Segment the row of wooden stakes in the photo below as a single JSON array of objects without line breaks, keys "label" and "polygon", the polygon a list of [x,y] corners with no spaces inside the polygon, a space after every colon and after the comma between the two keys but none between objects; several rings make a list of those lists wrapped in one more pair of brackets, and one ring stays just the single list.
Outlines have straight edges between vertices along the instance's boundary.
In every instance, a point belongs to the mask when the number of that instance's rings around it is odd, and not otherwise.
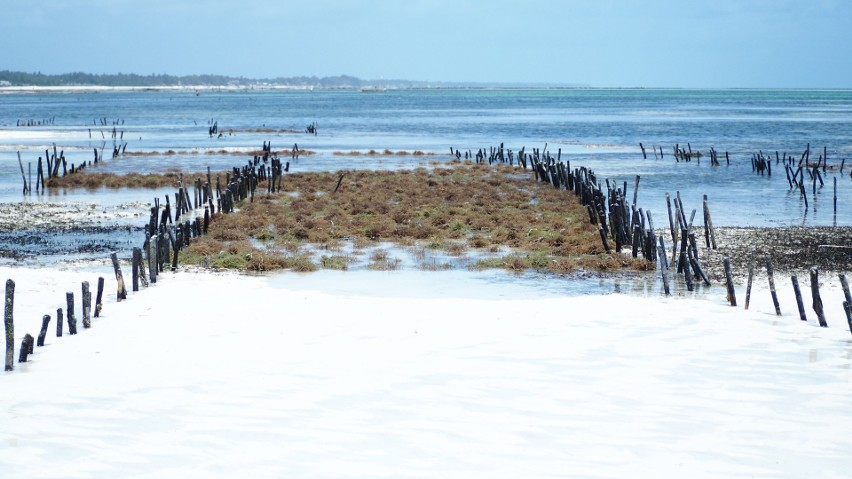
[{"label": "row of wooden stakes", "polygon": [[[823,304],[819,290],[819,269],[813,266],[809,271],[812,306],[821,327],[828,327]],[[839,278],[844,295],[844,300],[841,305],[846,317],[847,323],[852,334],[852,295],[845,274],[841,273]],[[726,278],[727,298],[732,307],[737,307],[737,302],[730,262],[726,256],[723,260]],[[767,261],[766,265],[769,287],[776,315],[781,316],[781,310],[776,289],[773,266],[771,262]],[[791,282],[797,304],[798,315],[802,321],[808,321],[797,275],[791,275]],[[754,275],[754,265],[749,268],[744,308],[748,310]]]},{"label": "row of wooden stakes", "polygon": [[[6,341],[5,358],[5,371],[12,371],[14,367],[14,305],[15,283],[11,278],[6,281],[4,321]],[[83,328],[87,329],[91,327],[92,314],[95,318],[99,317],[102,310],[102,301],[104,286],[104,278],[99,276],[95,308],[92,313],[92,298],[88,281],[82,282],[82,306],[81,310]],[[42,324],[37,339],[27,332],[23,338],[19,351],[18,362],[22,363],[27,362],[29,356],[35,353],[34,346],[43,347],[51,319],[50,314],[44,314]],[[77,321],[75,311],[74,293],[70,290],[66,295],[66,307],[68,334],[73,335],[77,334]],[[63,337],[63,308],[56,308],[56,337]]]}]

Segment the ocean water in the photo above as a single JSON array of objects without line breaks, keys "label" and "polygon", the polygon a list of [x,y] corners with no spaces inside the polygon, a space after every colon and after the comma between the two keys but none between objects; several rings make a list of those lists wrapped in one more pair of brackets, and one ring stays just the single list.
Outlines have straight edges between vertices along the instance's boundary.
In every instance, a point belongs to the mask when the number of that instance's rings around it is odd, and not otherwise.
[{"label": "ocean water", "polygon": [[[294,144],[316,153],[291,162],[290,172],[353,169],[414,168],[428,162],[450,162],[450,147],[468,151],[502,144],[513,150],[543,148],[575,167],[589,166],[603,179],[628,184],[628,197],[632,197],[636,174],[641,176],[638,205],[654,213],[660,224],[666,215],[665,193],[680,193],[687,208],[701,208],[702,195],[708,195],[715,225],[852,225],[852,91],[806,90],[625,90],[569,89],[561,90],[407,90],[366,93],[355,91],[292,91],[272,90],[174,91],[37,93],[8,93],[0,95],[0,198],[3,202],[36,201],[92,201],[106,205],[153,199],[147,190],[102,191],[51,191],[48,195],[23,197],[17,151],[35,172],[37,158],[55,143],[72,164],[92,160],[94,148],[105,147],[106,160],[99,168],[117,173],[159,171],[174,167],[195,172],[209,167],[220,170],[245,163],[247,156],[212,154],[208,151],[249,151],[270,140],[274,148],[291,148]],[[809,143],[813,161],[826,149],[830,167],[815,197],[809,186],[807,210],[799,192],[790,192],[782,165],[774,165],[772,177],[753,174],[750,159],[756,152],[788,154],[798,159]],[[710,147],[730,155],[730,164],[712,168],[708,157],[687,163],[675,163],[672,147],[689,143],[692,150],[707,153]],[[343,156],[338,153],[369,150],[422,151],[428,155]],[[113,143],[127,143],[127,151],[156,154],[110,159]],[[207,127],[215,121],[224,135],[210,138]],[[50,120],[46,126],[17,126],[28,120]],[[319,127],[317,136],[304,133],[305,126],[316,121]],[[664,156],[656,159],[649,148],[661,146]],[[649,157],[644,160],[638,143],[646,145]],[[837,184],[837,208],[834,212],[834,180]],[[848,160],[841,175],[838,169],[843,159]],[[120,138],[112,139],[113,125]]]}]

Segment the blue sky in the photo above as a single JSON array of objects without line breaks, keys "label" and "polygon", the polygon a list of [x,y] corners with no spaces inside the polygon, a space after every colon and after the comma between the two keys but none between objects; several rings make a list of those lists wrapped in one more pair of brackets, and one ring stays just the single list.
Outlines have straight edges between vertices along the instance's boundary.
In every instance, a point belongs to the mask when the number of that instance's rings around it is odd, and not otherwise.
[{"label": "blue sky", "polygon": [[840,0],[562,0],[297,0],[42,0],[6,1],[0,19],[0,69],[62,73],[68,71],[184,74],[211,73],[251,77],[352,75],[367,79],[390,78],[436,81],[578,83],[601,87],[732,87],[852,88],[852,1]]}]

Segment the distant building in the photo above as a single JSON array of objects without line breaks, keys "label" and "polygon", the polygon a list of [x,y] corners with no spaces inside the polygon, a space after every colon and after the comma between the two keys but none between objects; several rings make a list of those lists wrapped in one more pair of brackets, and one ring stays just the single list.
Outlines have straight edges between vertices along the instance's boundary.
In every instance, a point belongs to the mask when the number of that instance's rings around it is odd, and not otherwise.
[{"label": "distant building", "polygon": [[9,81],[1,80],[0,81],[0,87],[6,87],[11,86],[11,83]]}]

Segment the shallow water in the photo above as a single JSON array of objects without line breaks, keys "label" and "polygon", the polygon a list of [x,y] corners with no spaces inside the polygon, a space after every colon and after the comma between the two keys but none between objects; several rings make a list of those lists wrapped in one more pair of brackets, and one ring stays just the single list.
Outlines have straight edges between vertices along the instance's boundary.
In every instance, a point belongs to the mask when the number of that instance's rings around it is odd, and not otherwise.
[{"label": "shallow water", "polygon": [[[344,91],[209,91],[196,96],[190,91],[14,94],[0,95],[0,200],[7,202],[58,201],[79,204],[113,205],[136,201],[144,224],[148,203],[172,190],[61,190],[22,198],[18,150],[35,177],[36,160],[55,144],[72,164],[91,160],[103,146],[106,159],[95,168],[111,173],[155,172],[177,167],[185,171],[224,170],[247,163],[246,153],[271,140],[273,148],[288,151],[295,144],[316,154],[290,160],[290,172],[413,168],[451,160],[450,147],[473,152],[503,143],[508,150],[544,148],[574,168],[586,166],[619,187],[626,182],[628,199],[633,195],[635,176],[640,175],[638,206],[653,213],[656,229],[668,228],[665,193],[680,194],[688,210],[698,209],[697,224],[702,223],[701,196],[708,195],[715,226],[852,225],[852,160],[843,172],[829,170],[815,197],[809,186],[807,210],[799,192],[790,192],[782,166],[774,165],[772,177],[753,174],[750,159],[756,151],[786,153],[798,159],[808,143],[815,161],[826,144],[830,165],[837,167],[852,151],[852,91],[648,90],[409,90],[372,94]],[[708,157],[687,163],[675,163],[671,152],[674,145],[689,143],[692,149],[706,152],[710,146],[730,154],[731,163],[712,168]],[[127,152],[156,152],[151,156],[127,156],[111,159],[112,145],[127,143]],[[405,155],[344,156],[339,153],[374,150],[408,151]],[[281,130],[302,131],[311,122],[319,124],[318,136]],[[17,126],[20,120],[46,120],[47,126]],[[209,137],[208,126],[217,121],[222,137]],[[662,146],[664,157],[656,160],[649,148]],[[833,186],[837,179],[838,211],[834,213]],[[640,141],[648,148],[649,159],[642,159]],[[428,153],[421,156],[411,155],[416,149]],[[230,154],[208,154],[224,150]]]}]

